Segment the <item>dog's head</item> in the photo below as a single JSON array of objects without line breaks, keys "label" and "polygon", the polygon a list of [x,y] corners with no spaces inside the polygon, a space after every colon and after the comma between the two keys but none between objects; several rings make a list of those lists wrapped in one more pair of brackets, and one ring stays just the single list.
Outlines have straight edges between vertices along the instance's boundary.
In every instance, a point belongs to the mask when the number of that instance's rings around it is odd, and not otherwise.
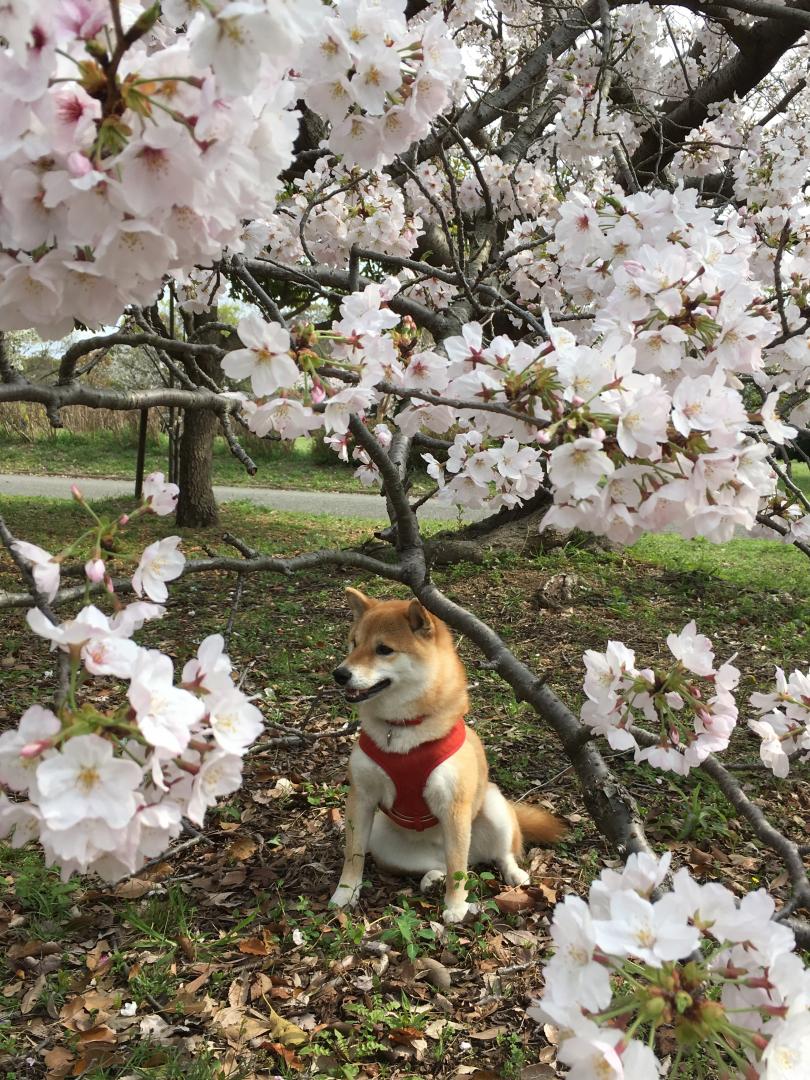
[{"label": "dog's head", "polygon": [[359,703],[378,698],[380,711],[386,714],[417,701],[430,691],[437,677],[439,659],[448,644],[454,656],[448,630],[416,601],[379,601],[366,596],[357,590],[350,588],[345,591],[354,618],[349,637],[349,653],[332,674],[350,703]]}]

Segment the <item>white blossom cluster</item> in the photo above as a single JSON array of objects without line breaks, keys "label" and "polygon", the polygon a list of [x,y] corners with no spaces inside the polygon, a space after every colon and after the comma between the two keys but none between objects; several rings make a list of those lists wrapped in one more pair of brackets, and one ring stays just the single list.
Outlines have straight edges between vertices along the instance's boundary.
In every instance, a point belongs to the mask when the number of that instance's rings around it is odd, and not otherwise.
[{"label": "white blossom cluster", "polygon": [[422,230],[422,221],[418,214],[407,212],[402,190],[383,173],[363,173],[359,169],[331,168],[326,157],[322,157],[302,178],[295,180],[293,193],[279,200],[277,213],[267,222],[255,226],[256,234],[264,233],[256,249],[285,264],[292,264],[307,259],[301,240],[302,227],[307,250],[320,264],[343,267],[353,246],[368,250],[384,251],[391,255],[410,256]]},{"label": "white blossom cluster", "polygon": [[[719,1075],[768,1080],[804,1080],[810,1055],[810,973],[796,953],[793,931],[774,919],[775,903],[762,888],[737,899],[731,891],[718,883],[699,884],[684,868],[674,874],[671,890],[654,899],[669,871],[670,858],[633,854],[622,871],[605,870],[591,886],[588,901],[570,895],[555,909],[551,930],[555,953],[544,969],[545,991],[529,1012],[537,1020],[549,1020],[562,1030],[558,1059],[569,1067],[569,1079],[654,1080],[664,1074],[678,1076],[681,1062],[690,1059],[698,1045]],[[668,1034],[666,1069],[655,1038],[659,1027]]]},{"label": "white blossom cluster", "polygon": [[[27,612],[28,627],[65,654],[71,671],[68,698],[58,714],[37,704],[26,709],[16,728],[0,734],[0,783],[16,797],[0,794],[0,836],[10,836],[13,848],[38,839],[50,864],[57,863],[66,877],[75,872],[93,872],[110,882],[137,871],[148,859],[160,855],[180,832],[183,815],[200,826],[217,797],[235,791],[241,784],[242,758],[264,727],[261,713],[234,684],[221,635],[207,636],[176,682],[173,661],[159,650],[140,647],[132,637],[146,622],[163,616],[168,582],[181,575],[185,564],[176,535],[156,542],[145,548],[131,582],[136,593],[149,599],[120,605],[111,616],[90,603],[73,618],[55,624],[37,607]],[[37,588],[49,600],[59,589],[59,560],[34,544],[18,540],[14,553],[30,565]],[[94,677],[126,682],[125,701],[112,711],[101,711],[76,688]],[[165,515],[173,510],[178,490],[155,473],[145,481],[142,512]],[[114,587],[97,550],[84,569],[90,581],[105,581],[111,593]]]},{"label": "white blossom cluster", "polygon": [[[297,349],[287,330],[248,316],[239,326],[251,335],[249,346],[223,360],[224,371],[240,379],[249,378],[259,399],[278,390],[282,396],[243,403],[251,427],[259,436],[274,430],[287,439],[320,428],[345,433],[350,411],[363,412],[401,390],[440,396],[438,403],[412,397],[391,419],[406,435],[424,431],[453,440],[446,461],[423,454],[438,488],[437,502],[492,509],[520,504],[546,486],[555,500],[543,523],[566,530],[577,526],[629,543],[645,531],[671,531],[723,541],[742,528],[750,531],[776,492],[777,476],[768,461],[769,445],[747,434],[755,422],[772,442],[780,444],[797,432],[778,412],[782,389],[770,389],[755,414],[745,408],[737,372],[761,375],[765,319],[737,307],[738,285],[706,280],[713,292],[710,312],[689,300],[689,280],[710,277],[705,263],[696,270],[688,250],[671,243],[667,252],[650,268],[628,259],[615,275],[620,283],[608,296],[612,321],[596,344],[580,344],[572,333],[544,320],[548,342],[534,345],[501,334],[486,342],[482,325],[471,321],[437,348],[413,350],[388,302],[400,286],[394,277],[345,299],[328,335],[329,361],[352,374],[352,384],[316,377],[320,359],[309,349]],[[564,205],[556,244],[568,242],[582,256],[579,232],[597,228],[597,245],[604,240],[596,211],[575,201]],[[791,510],[789,537],[800,539],[807,522]]]},{"label": "white blossom cluster", "polygon": [[440,14],[433,15],[427,22],[409,26],[404,14],[405,0],[337,0],[318,36],[304,99],[309,107],[332,125],[327,145],[347,163],[373,169],[407,149],[411,143],[427,134],[432,120],[451,103],[463,71],[461,57]]},{"label": "white blossom cluster", "polygon": [[804,761],[810,753],[810,672],[793,671],[788,678],[782,669],[777,667],[775,674],[776,692],[751,694],[750,704],[759,714],[757,719],[749,719],[748,726],[761,739],[760,752],[761,759],[777,777],[783,778],[788,775],[791,757],[799,753]]},{"label": "white blossom cluster", "polygon": [[[588,650],[584,655],[586,673],[584,688],[587,699],[581,710],[582,721],[596,734],[604,736],[613,748],[619,750],[634,749],[636,762],[647,761],[652,766],[684,775],[711,754],[726,749],[737,721],[737,707],[732,691],[737,687],[740,672],[728,662],[716,669],[712,642],[698,631],[693,620],[679,634],[668,635],[667,645],[676,662],[668,670],[636,669],[635,653],[621,642],[610,641],[604,653]],[[657,744],[640,746],[632,727],[638,721],[651,727],[658,740]]]},{"label": "white blossom cluster", "polygon": [[[12,48],[0,52],[0,110],[5,118],[0,143],[0,328],[35,328],[45,337],[60,337],[72,330],[74,318],[91,327],[114,323],[127,303],[150,304],[161,289],[165,273],[182,276],[195,265],[217,258],[225,247],[240,251],[243,219],[271,215],[280,186],[279,174],[290,160],[297,127],[293,86],[281,66],[306,36],[305,9],[318,18],[322,6],[315,0],[258,4],[226,3],[213,17],[211,4],[191,22],[187,34],[176,34],[137,4],[122,5],[124,15],[143,24],[143,33],[120,57],[115,75],[94,59],[94,50],[115,39],[109,3],[92,0],[78,4],[62,0],[5,7],[2,30]],[[184,4],[164,4],[165,15],[182,18]],[[257,62],[246,65],[245,40]],[[155,47],[154,32],[162,35],[161,47]]]}]

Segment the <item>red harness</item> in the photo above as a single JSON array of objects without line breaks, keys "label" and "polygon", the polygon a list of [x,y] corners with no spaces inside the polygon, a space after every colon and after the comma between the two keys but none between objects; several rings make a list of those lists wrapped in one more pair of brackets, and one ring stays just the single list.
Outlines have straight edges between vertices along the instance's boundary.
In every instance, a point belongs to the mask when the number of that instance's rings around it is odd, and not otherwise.
[{"label": "red harness", "polygon": [[[387,773],[395,788],[395,797],[391,808],[379,807],[394,823],[405,829],[423,831],[438,824],[438,819],[433,815],[424,798],[423,793],[428,780],[435,768],[454,754],[465,743],[466,727],[462,716],[447,734],[438,739],[423,743],[404,753],[396,753],[382,750],[363,730],[360,735],[358,746]],[[412,726],[413,721],[407,724],[402,723],[394,726]]]}]

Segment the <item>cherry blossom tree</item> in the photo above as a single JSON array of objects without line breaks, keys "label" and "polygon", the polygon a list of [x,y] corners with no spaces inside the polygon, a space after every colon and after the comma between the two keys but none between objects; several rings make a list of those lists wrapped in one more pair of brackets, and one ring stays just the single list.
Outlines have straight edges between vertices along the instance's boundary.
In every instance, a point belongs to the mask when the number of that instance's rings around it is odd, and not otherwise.
[{"label": "cherry blossom tree", "polygon": [[[599,829],[629,861],[618,881],[606,873],[585,902],[567,899],[555,920],[557,947],[540,1010],[567,1030],[561,1056],[575,1076],[658,1075],[654,1033],[664,1023],[680,1034],[676,1069],[702,1039],[726,1073],[798,1078],[807,1062],[810,992],[793,944],[809,942],[810,891],[802,849],[770,823],[718,760],[738,719],[737,670],[692,623],[669,637],[669,669],[638,668],[632,645],[599,642],[585,655],[585,705],[579,718],[473,612],[456,606],[432,581],[409,486],[414,459],[425,462],[435,503],[486,510],[495,522],[545,508],[542,528],[584,529],[625,545],[650,530],[723,541],[739,534],[776,536],[810,555],[810,504],[791,474],[810,418],[810,206],[807,199],[809,2],[537,3],[526,0],[362,0],[214,3],[54,0],[36,6],[6,3],[0,57],[0,329],[30,329],[58,340],[78,323],[95,333],[63,350],[55,382],[29,382],[0,357],[0,401],[41,402],[53,423],[73,403],[124,410],[162,405],[184,409],[202,446],[219,424],[234,454],[252,470],[237,431],[286,440],[317,431],[386,498],[393,563],[345,550],[185,561],[171,536],[147,548],[131,581],[110,580],[99,547],[101,524],[57,556],[0,528],[27,586],[0,605],[29,607],[28,625],[60,651],[62,687],[52,711],[35,702],[0,744],[0,778],[13,793],[0,810],[15,843],[38,836],[50,860],[113,877],[134,870],[239,783],[242,757],[259,732],[260,715],[233,684],[222,641],[206,639],[177,682],[171,660],[132,644],[132,636],[171,594],[166,583],[194,571],[295,572],[330,562],[405,583],[428,609],[474,641],[511,688],[559,735]],[[667,863],[653,858],[632,798],[613,777],[599,748],[602,739],[657,768],[708,773],[758,838],[784,860],[794,897],[779,910],[760,892],[741,901],[679,874],[666,894]],[[781,779],[810,747],[810,674],[776,672],[775,690],[743,704],[765,761]],[[110,345],[150,348],[166,376],[163,385],[130,394],[83,384],[81,358]],[[109,716],[83,711],[76,690],[80,670],[126,680],[126,704]],[[89,603],[69,619],[54,612],[87,592],[146,596],[109,614]],[[250,308],[233,332],[216,321],[216,301],[230,289]],[[171,511],[177,493],[154,477],[136,514]],[[59,564],[79,555],[87,585],[60,589]],[[186,315],[165,323],[160,297]]]}]

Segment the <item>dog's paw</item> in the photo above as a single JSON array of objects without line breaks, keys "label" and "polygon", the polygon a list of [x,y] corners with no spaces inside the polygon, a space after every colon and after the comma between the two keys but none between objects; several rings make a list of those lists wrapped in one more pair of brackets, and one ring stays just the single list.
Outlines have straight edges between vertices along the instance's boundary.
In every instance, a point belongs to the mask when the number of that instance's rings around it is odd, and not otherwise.
[{"label": "dog's paw", "polygon": [[340,883],[335,890],[330,899],[329,904],[340,908],[349,907],[353,907],[358,903],[361,888],[361,884]]},{"label": "dog's paw", "polygon": [[471,912],[471,906],[466,902],[458,902],[456,901],[446,906],[443,912],[443,920],[446,925],[462,923],[470,910]]},{"label": "dog's paw", "polygon": [[445,876],[445,872],[441,870],[435,869],[425,873],[420,882],[420,891],[423,893],[428,893],[432,891],[437,884],[444,882]]},{"label": "dog's paw", "polygon": [[510,886],[527,886],[530,882],[530,876],[526,871],[519,867],[515,867],[504,871],[503,876],[504,882]]}]

